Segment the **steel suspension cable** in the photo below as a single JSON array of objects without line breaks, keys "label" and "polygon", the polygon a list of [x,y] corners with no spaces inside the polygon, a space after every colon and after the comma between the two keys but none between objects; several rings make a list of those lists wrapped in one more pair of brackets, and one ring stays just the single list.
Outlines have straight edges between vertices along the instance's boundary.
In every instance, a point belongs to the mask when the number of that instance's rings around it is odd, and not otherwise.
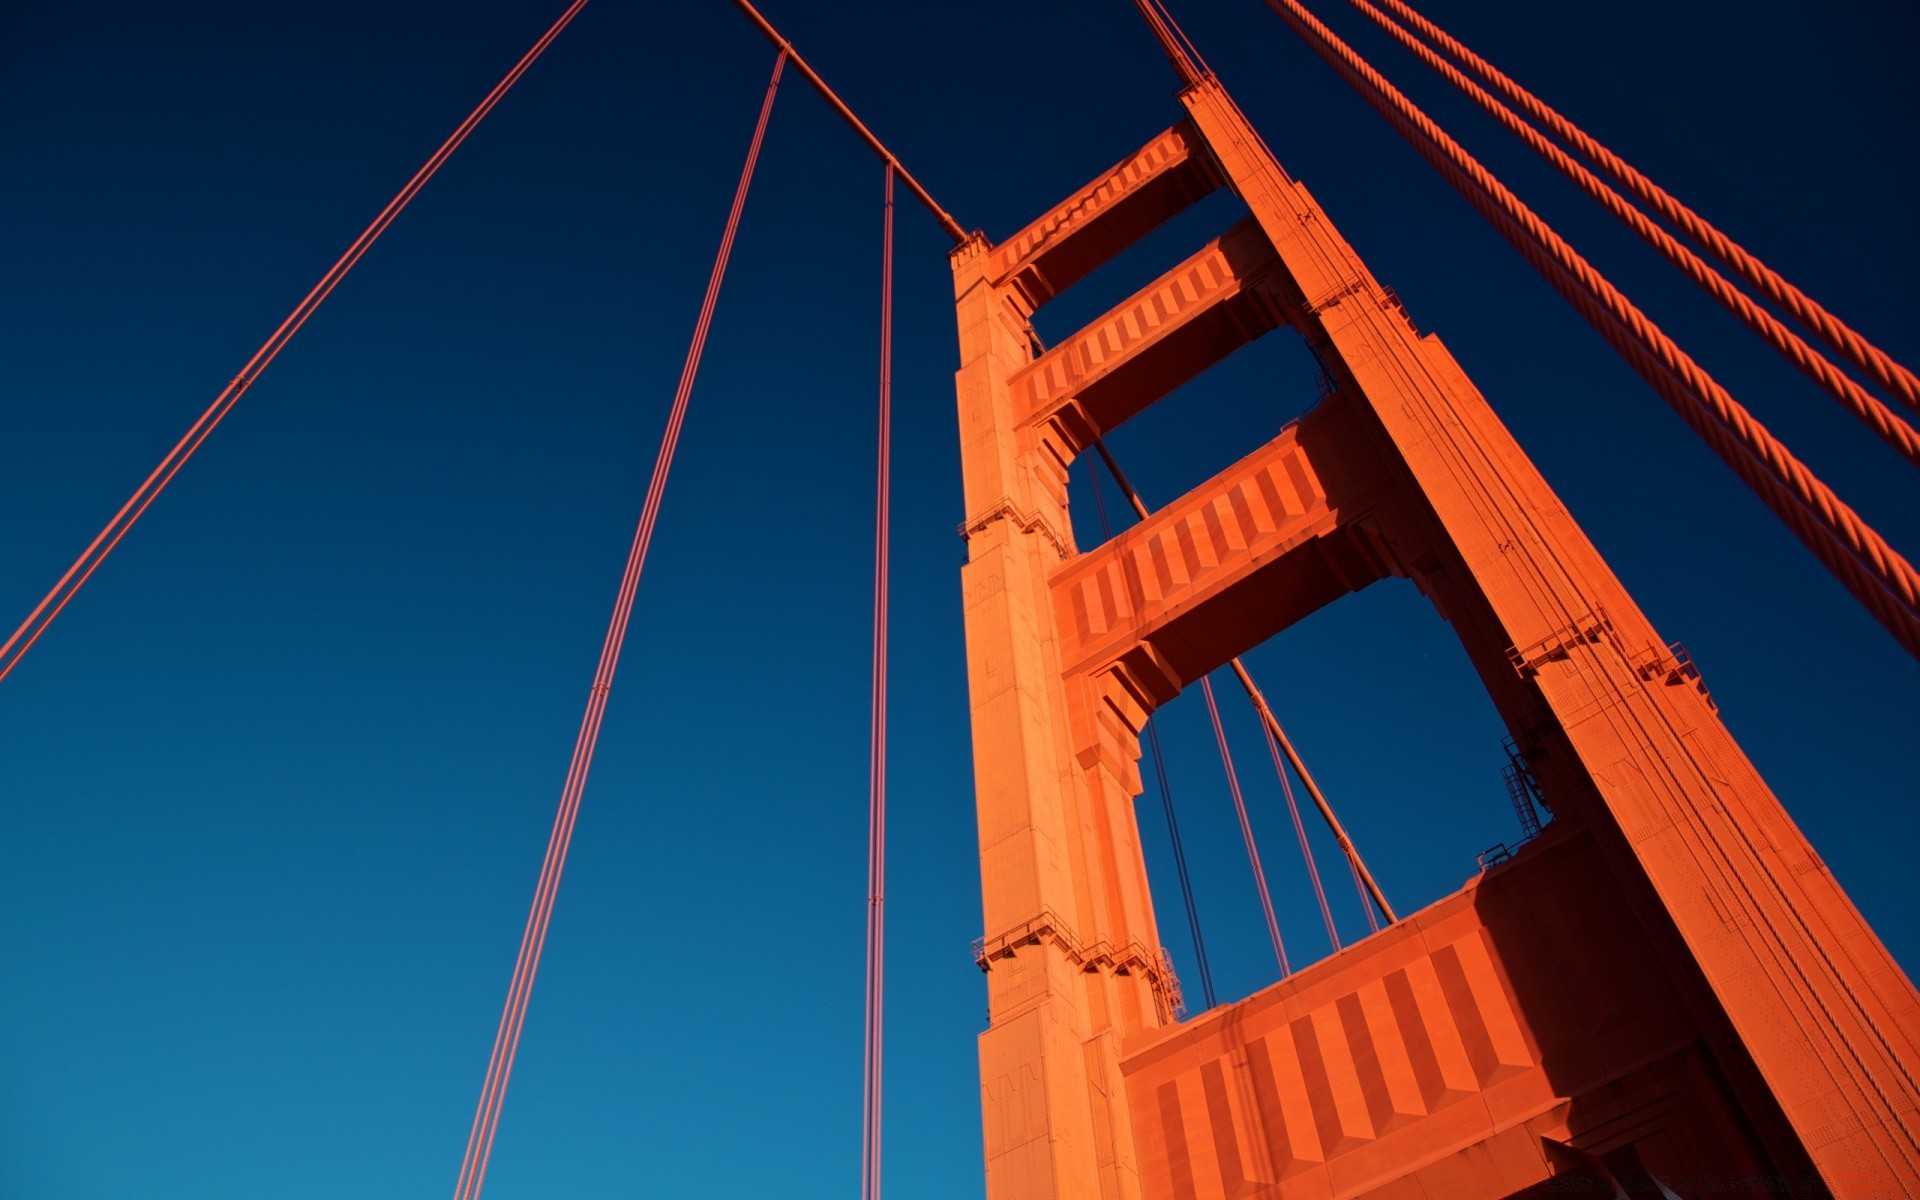
[{"label": "steel suspension cable", "polygon": [[1355,860],[1349,858],[1348,863],[1355,889],[1371,931],[1378,932],[1381,927],[1373,905],[1370,901],[1368,893]]},{"label": "steel suspension cable", "polygon": [[882,268],[878,436],[873,601],[869,836],[862,1188],[862,1200],[881,1200],[881,1160],[886,782],[887,654],[889,580],[891,378],[894,167],[889,161],[885,166]]},{"label": "steel suspension cable", "polygon": [[[1366,893],[1390,924],[1398,918],[1381,888],[1365,864],[1330,804],[1241,660],[1236,656],[1228,664],[1260,717],[1263,725],[1282,751],[1307,790],[1358,880],[1363,881]],[[1136,514],[1144,521],[1149,511],[1144,501],[1133,487],[1102,439],[1095,437],[1093,446]],[[1374,922],[1369,908],[1369,922]]]},{"label": "steel suspension cable", "polygon": [[1849,362],[1914,408],[1920,409],[1920,379],[1689,208],[1544,102],[1401,0],[1381,0],[1382,4],[1460,62],[1606,172],[1791,315]]},{"label": "steel suspension cable", "polygon": [[1732,282],[1653,221],[1606,182],[1543,135],[1514,110],[1483,89],[1369,0],[1348,0],[1355,7],[1554,166],[1715,299],[1829,395],[1915,465],[1920,465],[1920,432],[1866,390],[1792,330],[1754,302]]},{"label": "steel suspension cable", "polygon": [[1209,1011],[1217,1006],[1218,1002],[1199,922],[1188,865],[1179,832],[1164,754],[1155,724],[1149,719],[1145,732],[1169,830],[1169,839],[1173,850],[1204,1000]]},{"label": "steel suspension cable", "polygon": [[1290,967],[1244,800],[1210,681],[1203,677],[1201,681],[1202,691],[1212,724],[1265,919],[1282,978],[1290,975]]},{"label": "steel suspension cable", "polygon": [[[1467,153],[1295,0],[1265,1],[1465,196],[1678,410],[1682,402],[1723,399],[1741,416],[1745,413],[1683,354],[1672,348],[1677,364],[1667,357],[1670,341]],[[1849,989],[1838,989],[1882,1053],[1913,1082],[1876,1018]],[[1870,1073],[1865,1081],[1911,1145],[1917,1143],[1894,1100]],[[1865,1070],[1865,1061],[1847,1033],[1834,1024],[1826,1002],[1815,992],[1815,1002],[1830,1021],[1828,1033]],[[1908,640],[1912,630],[1889,627],[1909,650],[1920,658],[1920,641]],[[1774,872],[1758,857],[1759,876],[1784,898]],[[1834,979],[1838,977],[1827,953],[1816,940],[1808,942]],[[1808,526],[1774,509],[1808,545]],[[1784,909],[1810,940],[1806,920],[1790,902]],[[1705,423],[1683,408],[1682,415],[1706,438]],[[1780,952],[1788,952],[1781,934],[1763,921]],[[1711,389],[1707,397],[1681,384],[1696,385],[1702,379]],[[1728,867],[1738,879],[1742,874],[1729,859]],[[1762,492],[1772,508],[1775,496]]]},{"label": "steel suspension cable", "polygon": [[0,645],[0,679],[7,677],[169,483],[310,317],[444,163],[583,8],[587,0],[575,0],[470,113],[304,297],[161,460],[6,641]]},{"label": "steel suspension cable", "polygon": [[1558,290],[1912,655],[1920,658],[1920,573],[1823,483],[1737,401],[1534,213],[1434,122],[1296,0],[1264,1],[1440,172]]},{"label": "steel suspension cable", "polygon": [[1289,778],[1271,730],[1263,722],[1261,727],[1282,791],[1333,951],[1338,952],[1342,947],[1326,893]]},{"label": "steel suspension cable", "polygon": [[882,161],[892,167],[909,192],[920,201],[957,245],[968,241],[969,234],[932,196],[928,191],[825,81],[789,41],[747,0],[735,0],[736,5],[764,35],[789,57],[799,73]]},{"label": "steel suspension cable", "polygon": [[1198,51],[1160,0],[1135,0],[1135,6],[1159,41],[1184,85],[1190,86],[1203,76],[1210,73]]},{"label": "steel suspension cable", "polygon": [[482,1187],[561,876],[631,612],[719,292],[786,58],[784,51],[776,58],[679,380],[592,683],[501,1018],[454,1195],[456,1200],[477,1200]]},{"label": "steel suspension cable", "polygon": [[[1197,911],[1189,869],[1175,811],[1164,757],[1153,716],[1149,716],[1144,732],[1159,789],[1177,874],[1204,998],[1208,1011],[1218,1005]],[[1103,539],[1111,539],[1112,531],[1096,464],[1088,459],[1088,472]]]},{"label": "steel suspension cable", "polygon": [[1383,891],[1364,862],[1310,771],[1241,661],[1236,657],[1229,664],[1263,722],[1264,726],[1305,786],[1356,877],[1364,887],[1363,906],[1368,908],[1370,925],[1379,929],[1371,911],[1375,906],[1389,923],[1398,919]]}]

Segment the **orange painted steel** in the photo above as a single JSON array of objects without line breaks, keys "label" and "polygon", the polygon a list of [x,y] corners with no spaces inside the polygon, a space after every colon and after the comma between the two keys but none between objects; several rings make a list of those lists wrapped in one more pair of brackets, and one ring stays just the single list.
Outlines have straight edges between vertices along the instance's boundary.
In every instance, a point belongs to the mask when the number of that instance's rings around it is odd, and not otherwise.
[{"label": "orange painted steel", "polygon": [[1648,318],[1436,124],[1296,0],[1265,0],[1266,4],[1344,78],[1496,227],[1635,369],[1911,655],[1920,658],[1920,573]]},{"label": "orange painted steel", "polygon": [[345,277],[459,146],[580,12],[588,0],[574,0],[418,170],[297,305],[169,451],[0,648],[0,681],[7,677],[203,443]]},{"label": "orange painted steel", "polygon": [[969,234],[931,195],[797,51],[748,0],[735,0],[737,7],[754,23],[757,28],[787,56],[802,75],[870,148],[888,165],[956,243],[964,243]]},{"label": "orange painted steel", "polygon": [[1920,410],[1920,379],[1724,234],[1543,101],[1400,0],[1380,0],[1383,5],[1484,80],[1595,163],[1737,273],[1742,278],[1787,311],[1852,364],[1913,407]]},{"label": "orange painted steel", "polygon": [[1516,112],[1468,78],[1368,0],[1348,0],[1355,7],[1462,92],[1642,238],[1861,421],[1910,462],[1920,466],[1920,433],[1767,311],[1756,304],[1726,278],[1654,222],[1609,185],[1545,137]]},{"label": "orange painted steel", "polygon": [[[1260,718],[1267,738],[1274,743],[1300,778],[1363,890],[1363,905],[1368,897],[1390,923],[1398,919],[1383,890],[1367,867],[1327,799],[1241,659],[1237,655],[1227,662]],[[1149,510],[1129,481],[1103,440],[1096,437],[1093,446],[1140,519],[1144,521],[1149,517]],[[1302,832],[1302,846],[1317,894],[1321,892],[1318,873]],[[1330,936],[1338,949],[1338,939],[1329,913],[1327,919]],[[1286,788],[1285,775],[1281,772],[1281,783]],[[1321,904],[1324,911],[1326,903],[1322,892]],[[1288,788],[1288,803],[1292,805],[1291,792]]]},{"label": "orange painted steel", "polygon": [[[978,236],[952,253],[961,362],[956,378],[969,556],[962,572],[981,860],[989,1027],[979,1040],[988,1200],[1295,1200],[1505,1197],[1550,1180],[1623,1189],[1734,1171],[1808,1196],[1884,1194],[1919,1174],[1920,998],[1729,734],[1690,659],[1658,634],[1436,336],[1420,334],[1302,185],[1288,177],[1217,80],[1202,74],[1180,94],[1186,119],[996,248]],[[1134,813],[1141,735],[1150,713],[1222,665],[1339,597],[1389,578],[1415,585],[1450,624],[1555,814],[1545,833],[1459,892],[1245,1000],[1182,1021],[1178,985],[1164,966]],[[1299,332],[1326,365],[1333,387],[1270,442],[1100,546],[1076,546],[1067,510],[1067,469],[1113,429],[1219,358],[1282,324]],[[1107,314],[1044,353],[1030,329],[1033,311],[1206,192],[1224,185],[1242,200],[1252,222]]]},{"label": "orange painted steel", "polygon": [[[1153,765],[1168,830],[1169,844],[1174,861],[1206,1010],[1215,1007],[1217,1000],[1182,837],[1172,796],[1172,791],[1157,728],[1149,721],[1144,731],[1146,746]],[[1099,466],[1089,460],[1089,478],[1102,538],[1111,539],[1112,531],[1101,487]]]}]

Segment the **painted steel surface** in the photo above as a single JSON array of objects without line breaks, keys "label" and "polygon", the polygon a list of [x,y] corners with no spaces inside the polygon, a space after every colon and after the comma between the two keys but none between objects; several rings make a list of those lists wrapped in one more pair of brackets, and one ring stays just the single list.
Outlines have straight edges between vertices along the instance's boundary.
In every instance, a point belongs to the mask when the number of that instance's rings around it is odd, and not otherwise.
[{"label": "painted steel surface", "polygon": [[[1873,1195],[1887,1180],[1919,1177],[1920,999],[1728,734],[1695,671],[1658,635],[1454,360],[1370,274],[1305,188],[1285,174],[1216,79],[1203,75],[1181,95],[1188,117],[996,249],[978,236],[953,252],[961,352],[957,381],[969,551],[963,568],[991,1024],[979,1041],[990,1198],[1503,1197],[1553,1179],[1631,1185],[1658,1178],[1689,1196],[1708,1178],[1780,1179],[1795,1195]],[[1258,995],[1182,1022],[1156,928],[1134,815],[1140,734],[1148,714],[1211,671],[1338,597],[1391,575],[1412,580],[1455,630],[1557,817],[1548,835],[1466,889]],[[1280,324],[1290,325],[1326,362],[1335,390],[1272,441],[1101,547],[1077,548],[1067,515],[1066,469],[1102,435],[1209,365]],[[1028,324],[1033,310],[1215,185],[1232,188],[1251,218],[1083,330],[1043,354]]]}]

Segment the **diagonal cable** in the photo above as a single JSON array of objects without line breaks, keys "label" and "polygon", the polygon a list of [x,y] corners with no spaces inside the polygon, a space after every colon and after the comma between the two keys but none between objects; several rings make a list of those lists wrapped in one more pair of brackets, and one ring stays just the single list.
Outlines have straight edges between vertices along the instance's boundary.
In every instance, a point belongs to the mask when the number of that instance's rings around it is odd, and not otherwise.
[{"label": "diagonal cable", "polygon": [[0,648],[0,680],[10,673],[155,500],[274,359],[429,180],[581,10],[587,0],[575,0],[475,108],[321,278],[177,442]]},{"label": "diagonal cable", "polygon": [[592,684],[509,989],[456,1187],[455,1200],[477,1200],[481,1191],[560,880],[633,605],[718,296],[786,57],[783,51],[777,57],[756,124],[665,429]]},{"label": "diagonal cable", "polygon": [[1379,0],[1386,7],[1452,56],[1602,169],[1806,327],[1850,363],[1912,407],[1920,410],[1920,379],[1733,240],[1526,89],[1401,0]]},{"label": "diagonal cable", "polygon": [[1870,428],[1911,463],[1920,466],[1920,432],[1726,278],[1595,174],[1553,143],[1523,117],[1473,81],[1368,0],[1348,0],[1356,8],[1473,101],[1644,240],[1843,407]]}]

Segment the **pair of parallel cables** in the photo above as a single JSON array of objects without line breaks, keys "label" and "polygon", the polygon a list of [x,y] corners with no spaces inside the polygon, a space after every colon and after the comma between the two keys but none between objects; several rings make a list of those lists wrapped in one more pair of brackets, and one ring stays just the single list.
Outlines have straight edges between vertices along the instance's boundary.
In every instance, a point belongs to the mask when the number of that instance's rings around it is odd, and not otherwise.
[{"label": "pair of parallel cables", "polygon": [[[1263,1],[1476,208],[1617,351],[1909,652],[1920,658],[1920,572],[1651,320],[1528,206],[1299,0]],[[1824,344],[1845,364],[1908,408],[1920,411],[1920,380],[1876,346],[1551,107],[1400,0],[1347,0],[1351,5],[1466,95],[1648,243],[1908,461],[1920,466],[1920,435],[1910,422],[1764,307],[1547,135],[1559,138]],[[1186,79],[1198,78],[1184,42],[1161,33],[1162,45]]]},{"label": "pair of parallel cables", "polygon": [[[576,745],[455,1192],[455,1200],[478,1200],[553,904],[634,599],[721,286],[783,70],[790,59],[823,91],[825,86],[776,34],[779,48],[704,297],[648,489]],[[873,598],[861,1186],[862,1200],[880,1200],[881,1184],[887,697],[891,451],[892,309],[894,182],[902,173],[890,155],[886,155],[884,179]]]},{"label": "pair of parallel cables", "polygon": [[[796,55],[749,6],[742,6],[780,45],[702,303],[622,577],[559,802],[456,1185],[455,1200],[476,1200],[481,1191],[561,878],[637,591],[721,286],[783,69]],[[574,0],[449,136],[328,270],[195,421],[0,648],[0,680],[8,676],[243,396],[432,177],[583,9],[588,0]],[[882,150],[887,165],[883,254],[879,510],[877,514],[868,936],[867,1071],[862,1193],[871,1200],[878,1197],[881,910],[884,874],[885,664],[893,182],[898,164]],[[959,228],[909,176],[907,182],[953,232]],[[826,89],[809,67],[798,64],[813,84]],[[852,114],[827,93],[848,120]]]},{"label": "pair of parallel cables", "polygon": [[169,451],[0,648],[0,681],[8,676],[204,442],[339,284],[440,168],[582,10],[588,0],[575,0],[456,128],[311,289]]}]

